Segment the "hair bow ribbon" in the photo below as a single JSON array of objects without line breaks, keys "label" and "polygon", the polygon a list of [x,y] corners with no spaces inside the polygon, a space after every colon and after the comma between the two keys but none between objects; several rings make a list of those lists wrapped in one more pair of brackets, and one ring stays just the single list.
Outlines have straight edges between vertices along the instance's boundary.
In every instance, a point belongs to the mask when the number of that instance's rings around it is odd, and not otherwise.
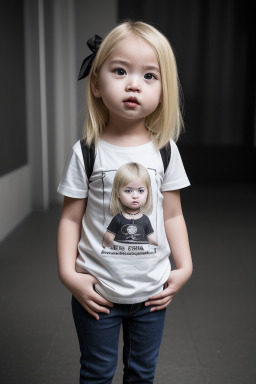
[{"label": "hair bow ribbon", "polygon": [[84,59],[81,66],[78,78],[78,80],[80,80],[88,76],[89,73],[96,55],[99,48],[103,40],[99,35],[95,34],[94,36],[87,41],[87,45],[89,48],[93,53]]}]

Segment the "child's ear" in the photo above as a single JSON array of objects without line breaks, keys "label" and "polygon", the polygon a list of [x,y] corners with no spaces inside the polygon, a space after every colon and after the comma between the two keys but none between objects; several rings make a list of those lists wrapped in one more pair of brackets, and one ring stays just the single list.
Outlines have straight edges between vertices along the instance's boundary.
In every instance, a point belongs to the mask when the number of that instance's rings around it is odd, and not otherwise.
[{"label": "child's ear", "polygon": [[91,81],[91,88],[93,93],[96,98],[100,98],[101,96],[100,88],[99,84],[99,80],[97,76],[92,76]]}]

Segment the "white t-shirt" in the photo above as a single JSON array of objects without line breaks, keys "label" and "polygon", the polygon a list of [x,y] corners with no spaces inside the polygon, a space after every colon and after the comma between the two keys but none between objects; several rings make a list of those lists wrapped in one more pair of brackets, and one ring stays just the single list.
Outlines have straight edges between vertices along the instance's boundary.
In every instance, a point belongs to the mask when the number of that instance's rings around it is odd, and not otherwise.
[{"label": "white t-shirt", "polygon": [[[190,185],[176,144],[171,139],[171,159],[165,174],[160,151],[155,148],[153,142],[134,147],[122,147],[116,146],[99,139],[96,151],[96,157],[93,172],[89,183],[86,174],[80,142],[79,140],[73,147],[58,188],[58,192],[66,196],[74,198],[88,198],[85,214],[82,220],[81,238],[78,247],[78,257],[76,261],[76,268],[77,272],[93,274],[101,283],[95,285],[96,291],[110,301],[116,303],[131,304],[145,301],[150,297],[162,291],[171,269],[169,257],[170,253],[170,248],[165,234],[162,207],[163,197],[161,192],[180,189]],[[137,220],[126,218],[120,213],[113,215],[110,210],[110,201],[116,171],[123,165],[130,162],[142,164],[147,170],[150,177],[153,200],[152,212]],[[112,245],[105,246],[103,241],[105,233],[111,233],[114,238]],[[154,236],[154,242],[150,241],[150,236]]]}]

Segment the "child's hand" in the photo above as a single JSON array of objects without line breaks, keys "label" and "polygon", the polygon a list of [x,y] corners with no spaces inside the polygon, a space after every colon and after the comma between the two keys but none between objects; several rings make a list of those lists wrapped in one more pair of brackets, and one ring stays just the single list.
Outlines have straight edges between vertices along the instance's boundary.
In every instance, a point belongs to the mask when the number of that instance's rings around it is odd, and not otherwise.
[{"label": "child's hand", "polygon": [[89,274],[75,273],[72,279],[72,284],[68,285],[70,290],[75,297],[86,310],[89,313],[97,320],[99,320],[98,312],[103,312],[109,314],[110,310],[104,306],[113,307],[113,303],[110,302],[97,293],[94,289],[94,284],[98,284],[99,282],[95,277]]},{"label": "child's hand", "polygon": [[145,306],[153,306],[150,311],[152,312],[156,310],[160,310],[166,308],[171,302],[174,297],[184,285],[186,283],[190,276],[182,269],[178,269],[170,272],[170,275],[165,285],[166,286],[164,290],[160,293],[155,295],[148,299],[148,300],[145,304]]}]

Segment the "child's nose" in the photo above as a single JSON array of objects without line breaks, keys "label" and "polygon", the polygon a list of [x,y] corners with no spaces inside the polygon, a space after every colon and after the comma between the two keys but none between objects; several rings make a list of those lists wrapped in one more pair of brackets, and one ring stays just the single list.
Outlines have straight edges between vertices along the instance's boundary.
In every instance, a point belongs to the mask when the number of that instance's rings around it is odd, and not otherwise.
[{"label": "child's nose", "polygon": [[141,91],[141,85],[139,79],[135,76],[131,77],[128,80],[126,88],[126,91],[131,92],[136,92],[140,93]]},{"label": "child's nose", "polygon": [[133,198],[138,198],[139,195],[137,191],[133,191]]}]

